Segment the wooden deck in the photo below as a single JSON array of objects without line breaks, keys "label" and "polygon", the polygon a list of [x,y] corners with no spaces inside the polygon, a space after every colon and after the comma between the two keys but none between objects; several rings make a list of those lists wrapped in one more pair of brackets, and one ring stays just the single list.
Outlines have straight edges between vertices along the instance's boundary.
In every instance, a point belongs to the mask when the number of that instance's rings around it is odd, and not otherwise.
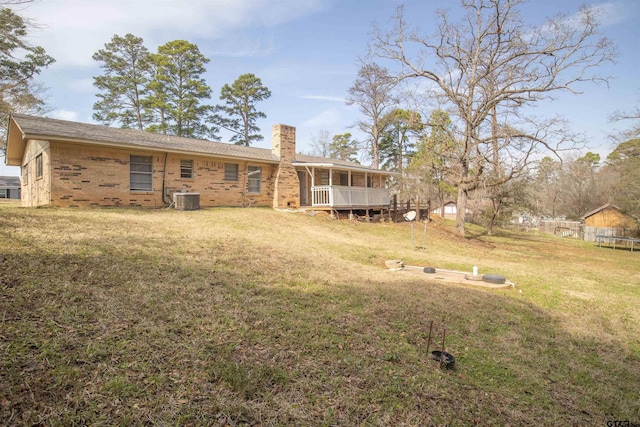
[{"label": "wooden deck", "polygon": [[312,202],[311,206],[315,208],[346,209],[361,209],[388,208],[390,204],[390,199],[389,190],[385,188],[357,187],[350,186],[316,186],[312,187]]}]

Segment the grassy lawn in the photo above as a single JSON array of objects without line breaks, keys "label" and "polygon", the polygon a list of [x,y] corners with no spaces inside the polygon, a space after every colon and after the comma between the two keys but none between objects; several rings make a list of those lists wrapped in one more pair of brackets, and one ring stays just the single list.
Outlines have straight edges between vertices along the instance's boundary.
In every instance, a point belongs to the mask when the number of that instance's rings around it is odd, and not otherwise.
[{"label": "grassy lawn", "polygon": [[[0,425],[310,425],[606,425],[608,420],[627,420],[640,425],[640,251],[601,249],[591,243],[529,233],[502,232],[487,237],[480,228],[468,227],[469,239],[455,238],[451,222],[430,223],[425,250],[411,250],[409,224],[369,224],[263,209],[212,209],[193,212],[166,210],[72,210],[24,209],[3,203],[0,210]],[[386,259],[400,259],[409,264],[470,271],[475,264],[481,272],[502,274],[517,285],[513,290],[490,290],[437,283],[423,277],[387,271],[383,264]],[[432,349],[440,348],[441,333],[446,329],[446,347],[456,358],[456,370],[441,370],[426,352],[430,321],[434,325]],[[422,244],[422,229],[416,226],[416,245]]]}]

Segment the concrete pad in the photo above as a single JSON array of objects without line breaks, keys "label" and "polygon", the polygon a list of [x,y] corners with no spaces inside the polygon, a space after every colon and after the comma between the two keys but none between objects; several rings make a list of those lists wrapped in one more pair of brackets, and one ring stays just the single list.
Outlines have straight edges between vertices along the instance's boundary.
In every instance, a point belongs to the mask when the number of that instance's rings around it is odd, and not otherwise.
[{"label": "concrete pad", "polygon": [[400,270],[395,270],[400,274],[407,274],[420,277],[425,280],[448,283],[466,285],[492,289],[504,289],[513,288],[514,284],[508,281],[503,284],[493,284],[482,281],[480,276],[473,277],[471,273],[460,272],[447,270],[437,269],[436,267],[436,273],[432,274],[426,273],[423,272],[423,267],[411,266],[404,266],[404,268]]}]

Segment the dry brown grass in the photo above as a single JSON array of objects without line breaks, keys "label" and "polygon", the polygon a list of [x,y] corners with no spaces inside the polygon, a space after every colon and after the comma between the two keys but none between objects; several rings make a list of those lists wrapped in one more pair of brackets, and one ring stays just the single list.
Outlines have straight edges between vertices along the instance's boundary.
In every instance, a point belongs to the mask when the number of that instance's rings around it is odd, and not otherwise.
[{"label": "dry brown grass", "polygon": [[[427,248],[411,251],[408,224],[368,224],[259,209],[215,209],[193,212],[122,210],[34,210],[0,205],[0,424],[33,425],[444,425],[605,425],[608,420],[640,421],[637,387],[640,382],[640,252],[601,249],[587,243],[531,234],[505,233],[490,238],[482,230],[470,226],[471,239],[455,238],[450,222],[429,225]],[[443,284],[384,271],[384,260],[399,258],[410,264],[469,270],[476,264],[484,272],[503,274],[518,285],[513,291],[492,291]],[[430,321],[434,321],[434,339],[439,343],[443,329],[447,330],[447,349],[456,356],[456,370],[442,372],[425,351]],[[416,226],[416,245],[422,244],[422,229]]]}]

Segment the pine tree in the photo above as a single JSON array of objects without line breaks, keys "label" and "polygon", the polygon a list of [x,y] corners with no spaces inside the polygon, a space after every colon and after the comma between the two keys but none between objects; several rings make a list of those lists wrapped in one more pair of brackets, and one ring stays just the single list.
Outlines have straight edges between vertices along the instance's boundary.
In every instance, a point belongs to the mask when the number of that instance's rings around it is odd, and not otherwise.
[{"label": "pine tree", "polygon": [[221,111],[227,114],[228,118],[220,118],[220,124],[236,133],[230,140],[239,145],[250,146],[252,142],[262,140],[263,136],[259,134],[260,130],[256,124],[256,120],[262,118],[266,118],[266,115],[256,109],[256,103],[268,99],[271,95],[270,90],[262,84],[261,80],[253,74],[250,73],[241,75],[232,85],[225,84],[222,88],[220,98],[226,105],[216,107]]},{"label": "pine tree", "polygon": [[151,75],[149,50],[143,45],[143,39],[127,33],[124,37],[114,35],[111,42],[105,44],[105,48],[98,51],[93,55],[93,59],[101,62],[104,74],[94,78],[94,86],[103,92],[96,95],[99,99],[94,105],[95,112],[92,117],[99,122],[108,125],[118,123],[125,128],[135,128],[143,130],[151,118],[143,110],[142,103]]},{"label": "pine tree", "polygon": [[42,47],[29,45],[27,41],[28,35],[28,26],[24,19],[8,8],[0,8],[0,123],[0,149],[4,150],[6,126],[9,114],[14,112],[27,113],[44,113],[45,105],[42,86],[33,79],[43,70],[55,61]]},{"label": "pine tree", "polygon": [[356,163],[360,163],[357,159],[358,147],[357,141],[353,140],[351,133],[345,133],[343,134],[334,135],[329,147],[329,157],[335,159],[349,161]]},{"label": "pine tree", "polygon": [[209,99],[211,95],[211,89],[201,76],[206,70],[204,65],[210,61],[201,54],[197,45],[181,40],[176,40],[159,47],[157,53],[150,55],[153,76],[147,88],[150,93],[143,103],[146,110],[154,115],[154,124],[147,130],[186,137],[201,138],[217,138],[217,128],[207,126],[206,119],[212,109],[211,105],[201,104],[202,100]]}]

